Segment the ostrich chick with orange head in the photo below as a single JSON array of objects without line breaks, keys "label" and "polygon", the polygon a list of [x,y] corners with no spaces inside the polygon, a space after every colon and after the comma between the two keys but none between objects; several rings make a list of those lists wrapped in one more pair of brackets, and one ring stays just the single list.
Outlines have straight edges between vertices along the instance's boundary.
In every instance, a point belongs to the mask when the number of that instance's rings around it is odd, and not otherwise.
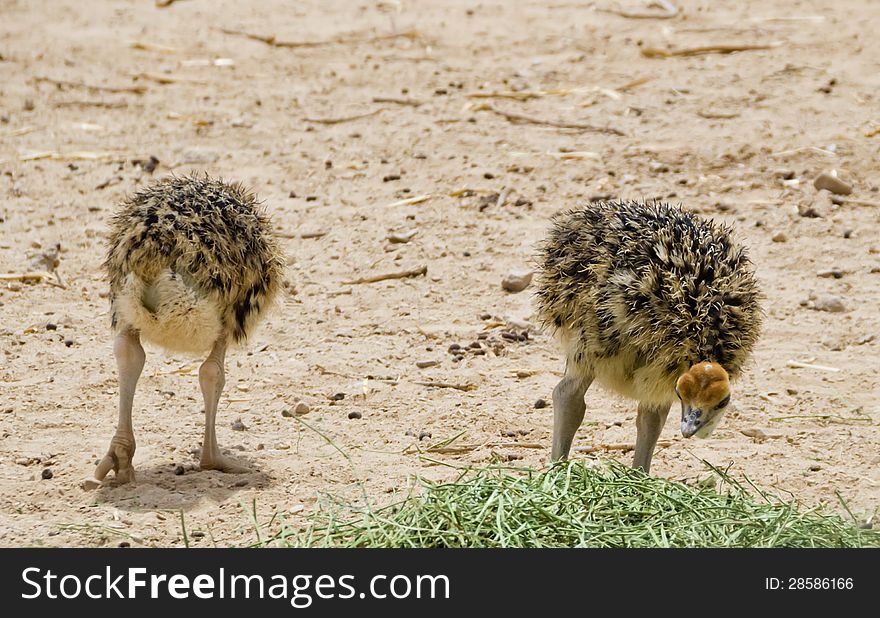
[{"label": "ostrich chick with orange head", "polygon": [[553,391],[554,414],[552,459],[567,458],[575,434],[585,415],[584,393],[594,381],[619,394],[638,401],[637,434],[633,466],[649,471],[654,449],[675,398],[681,401],[681,432],[684,437],[708,437],[718,425],[731,399],[730,380],[738,377],[759,336],[761,324],[760,293],[745,249],[735,243],[728,228],[666,204],[625,201],[592,203],[557,215],[541,248],[537,307],[543,323],[557,334],[566,354],[565,375]]}]

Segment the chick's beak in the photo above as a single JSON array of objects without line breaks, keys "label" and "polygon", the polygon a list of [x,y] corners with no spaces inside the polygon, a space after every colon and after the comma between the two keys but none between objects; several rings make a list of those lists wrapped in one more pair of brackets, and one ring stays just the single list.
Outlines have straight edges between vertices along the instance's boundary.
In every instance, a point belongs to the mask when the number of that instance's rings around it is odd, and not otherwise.
[{"label": "chick's beak", "polygon": [[682,409],[681,432],[682,436],[686,438],[690,438],[700,429],[703,424],[702,418],[703,412],[701,409],[692,407],[682,401]]}]

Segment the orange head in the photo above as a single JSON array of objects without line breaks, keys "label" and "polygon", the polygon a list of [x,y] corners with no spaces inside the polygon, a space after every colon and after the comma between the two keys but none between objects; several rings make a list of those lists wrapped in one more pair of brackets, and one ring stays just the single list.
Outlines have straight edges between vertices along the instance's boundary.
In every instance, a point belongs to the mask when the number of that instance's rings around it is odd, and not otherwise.
[{"label": "orange head", "polygon": [[680,400],[682,409],[681,430],[682,435],[687,438],[693,435],[702,438],[708,437],[719,423],[730,401],[730,385],[727,371],[717,363],[705,361],[695,364],[684,374],[678,378],[676,385],[676,393]]}]

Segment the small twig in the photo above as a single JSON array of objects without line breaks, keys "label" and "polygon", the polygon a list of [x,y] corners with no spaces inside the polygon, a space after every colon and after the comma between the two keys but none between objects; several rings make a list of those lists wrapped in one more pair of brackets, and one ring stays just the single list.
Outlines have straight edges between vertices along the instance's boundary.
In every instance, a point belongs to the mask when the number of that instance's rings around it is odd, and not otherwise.
[{"label": "small twig", "polygon": [[383,274],[360,278],[354,280],[342,282],[347,285],[366,284],[396,279],[411,278],[426,275],[427,271],[427,266],[425,265],[414,269]]},{"label": "small twig", "polygon": [[836,372],[840,372],[841,369],[834,367],[805,363],[793,360],[787,360],[786,366],[790,368],[798,368],[811,369],[823,371]]},{"label": "small twig", "polygon": [[419,107],[425,103],[419,100],[414,99],[390,97],[379,97],[373,97],[372,102],[377,103],[389,103],[407,106]]},{"label": "small twig", "polygon": [[880,201],[874,201],[861,199],[851,198],[846,198],[834,196],[834,201],[844,204],[849,204],[872,207],[880,208]]},{"label": "small twig", "polygon": [[649,76],[638,78],[627,83],[614,89],[619,92],[624,92],[633,89],[650,81],[654,79],[653,77]]},{"label": "small twig", "polygon": [[472,384],[458,384],[443,382],[413,382],[414,384],[428,387],[439,388],[450,388],[466,392],[477,389],[477,386]]},{"label": "small twig", "polygon": [[740,113],[738,112],[716,112],[699,110],[697,113],[700,117],[708,119],[730,119],[734,118],[739,117]]},{"label": "small twig", "polygon": [[774,157],[789,156],[787,155],[796,154],[806,151],[814,152],[825,156],[834,157],[838,157],[837,153],[833,152],[829,150],[813,146],[806,146],[772,153],[768,156]]},{"label": "small twig", "polygon": [[305,121],[315,123],[331,125],[338,124],[361,119],[375,115],[385,110],[383,107],[369,112],[351,116],[332,118],[304,118]]},{"label": "small twig", "polygon": [[206,85],[211,82],[194,78],[178,77],[168,75],[144,72],[132,75],[133,79],[143,79],[155,82],[164,85],[179,83],[189,83],[199,85]]},{"label": "small twig", "polygon": [[164,8],[169,6],[178,0],[155,0],[155,6],[158,8]]},{"label": "small twig", "polygon": [[675,18],[679,12],[678,8],[666,0],[655,0],[651,4],[659,5],[663,11],[647,12],[641,12],[629,11],[617,8],[615,9],[608,9],[600,8],[599,11],[618,15],[626,18],[635,19],[668,19]]},{"label": "small twig", "polygon": [[388,207],[394,207],[417,204],[424,202],[435,197],[433,194],[423,194],[394,202],[388,205]]},{"label": "small twig", "polygon": [[31,281],[38,282],[49,279],[52,275],[51,273],[43,271],[32,271],[34,272],[20,273],[0,273],[0,281],[20,281],[24,282]]},{"label": "small twig", "polygon": [[52,151],[44,151],[21,156],[18,160],[25,161],[30,161],[43,159],[60,160],[112,160],[120,157],[121,155],[117,153],[103,152],[80,151],[68,153],[60,153]]},{"label": "small twig", "polygon": [[125,108],[129,105],[123,101],[116,102],[100,101],[76,100],[70,101],[59,101],[54,104],[55,107],[96,107],[112,109],[113,108]]},{"label": "small twig", "polygon": [[716,53],[721,54],[726,54],[744,51],[749,51],[773,49],[782,45],[781,41],[767,44],[726,44],[702,46],[669,50],[654,48],[641,48],[641,55],[650,58],[662,58],[678,56],[692,56]]},{"label": "small twig", "polygon": [[524,101],[534,98],[540,98],[543,94],[543,93],[531,91],[496,91],[494,92],[476,92],[464,94],[466,98],[486,99],[491,98],[501,98]]},{"label": "small twig", "polygon": [[117,93],[126,93],[143,94],[148,89],[144,86],[116,87],[98,86],[81,82],[73,82],[55,79],[42,76],[38,76],[33,79],[38,82],[44,82],[51,83],[61,88],[65,87],[76,88],[84,88],[90,90]]},{"label": "small twig", "polygon": [[283,41],[276,39],[275,35],[268,35],[256,34],[243,31],[220,28],[223,33],[231,35],[241,36],[264,43],[273,47],[288,48],[309,48],[335,44],[368,43],[399,38],[406,38],[415,39],[419,37],[418,31],[410,30],[384,35],[370,37],[354,34],[345,35],[322,41]]},{"label": "small twig", "polygon": [[[575,452],[590,453],[602,450],[615,451],[623,451],[625,452],[635,450],[635,444],[629,443],[620,443],[616,444],[603,444],[592,446],[580,446],[572,448]],[[666,440],[661,440],[657,442],[657,447],[666,447],[671,446],[672,441]]]},{"label": "small twig", "polygon": [[625,136],[625,133],[617,129],[609,127],[599,127],[594,125],[579,123],[563,122],[541,119],[525,115],[504,111],[487,104],[484,104],[476,107],[474,111],[488,111],[501,116],[513,123],[528,123],[566,129],[574,129]]},{"label": "small twig", "polygon": [[170,54],[179,52],[178,49],[153,43],[137,41],[130,41],[129,45],[132,49],[136,49],[146,51],[153,51]]}]

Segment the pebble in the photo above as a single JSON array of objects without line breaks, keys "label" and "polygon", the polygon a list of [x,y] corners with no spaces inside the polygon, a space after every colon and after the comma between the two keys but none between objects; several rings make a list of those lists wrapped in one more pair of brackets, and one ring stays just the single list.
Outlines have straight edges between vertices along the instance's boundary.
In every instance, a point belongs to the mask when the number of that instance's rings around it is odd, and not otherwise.
[{"label": "pebble", "polygon": [[432,436],[431,432],[425,431],[421,431],[418,435],[418,437],[419,441],[423,441],[422,440],[427,438],[431,438]]},{"label": "pebble", "polygon": [[456,343],[454,343],[449,346],[448,351],[451,353],[455,353],[461,349],[461,348],[460,344]]},{"label": "pebble", "polygon": [[418,368],[427,368],[439,365],[439,361],[433,360],[422,360],[415,363]]},{"label": "pebble", "polygon": [[389,242],[397,244],[402,244],[407,243],[411,240],[417,235],[418,231],[416,230],[410,230],[405,232],[391,233],[386,238]]},{"label": "pebble", "polygon": [[821,466],[820,466],[817,464],[813,464],[809,466],[809,470],[814,472],[819,471],[821,470]]},{"label": "pebble", "polygon": [[340,392],[334,394],[330,396],[330,399],[334,401],[340,401],[344,399],[345,397],[345,393]]},{"label": "pebble", "polygon": [[818,190],[827,190],[834,194],[843,195],[848,195],[852,193],[852,188],[850,185],[831,173],[825,172],[818,175],[813,183],[815,188]]},{"label": "pebble", "polygon": [[174,471],[173,471],[175,475],[180,476],[185,474],[185,469],[182,465],[179,465],[175,466]]},{"label": "pebble", "polygon": [[64,341],[64,345],[67,347],[72,347],[75,343],[74,339],[70,338],[65,338]]},{"label": "pebble", "polygon": [[305,415],[310,412],[310,408],[308,404],[304,401],[300,401],[295,404],[293,411],[295,415]]},{"label": "pebble", "polygon": [[788,168],[778,168],[773,170],[773,176],[785,180],[790,180],[795,178],[795,172]]},{"label": "pebble", "polygon": [[238,419],[232,423],[231,426],[232,430],[239,431],[245,431],[247,428],[241,420],[242,419]]},{"label": "pebble", "polygon": [[797,395],[799,391],[797,389],[791,388],[787,388],[786,391],[787,394],[792,396]]},{"label": "pebble", "polygon": [[548,406],[548,402],[540,397],[534,404],[534,408],[537,409],[542,409],[547,407]]},{"label": "pebble", "polygon": [[846,311],[846,306],[840,298],[833,296],[827,296],[825,297],[821,297],[815,300],[813,304],[813,310],[822,311],[833,313],[840,313]]},{"label": "pebble", "polygon": [[859,528],[862,529],[872,529],[873,527],[873,522],[869,521],[865,521],[865,522],[859,524]]},{"label": "pebble", "polygon": [[358,411],[353,411],[348,414],[348,418],[351,419],[361,419],[362,417],[362,413]]},{"label": "pebble", "polygon": [[121,548],[130,548],[130,542],[126,541],[122,541],[118,543],[118,547]]},{"label": "pebble", "polygon": [[47,331],[53,331],[57,330],[57,325],[53,323],[46,323],[45,327]]},{"label": "pebble", "polygon": [[517,293],[523,291],[530,285],[533,275],[533,271],[512,271],[502,279],[501,285],[504,290],[513,293]]},{"label": "pebble", "polygon": [[293,412],[289,408],[285,408],[281,410],[281,415],[286,418],[290,418],[295,416]]},{"label": "pebble", "polygon": [[203,538],[206,534],[202,531],[194,531],[192,532],[191,532],[190,536],[194,538]]},{"label": "pebble", "polygon": [[41,477],[43,480],[47,480],[52,479],[54,475],[51,469],[52,468],[44,468],[41,473]]},{"label": "pebble", "polygon": [[776,233],[771,237],[771,241],[779,243],[783,243],[787,241],[787,237],[782,231]]},{"label": "pebble", "polygon": [[31,459],[27,457],[19,457],[14,460],[14,463],[18,465],[26,466],[30,464],[31,463]]},{"label": "pebble", "polygon": [[845,273],[842,270],[835,268],[828,269],[817,271],[817,276],[821,278],[832,278],[839,279],[843,277]]},{"label": "pebble", "polygon": [[243,487],[248,485],[249,483],[250,482],[246,479],[237,480],[234,484],[235,487]]}]

